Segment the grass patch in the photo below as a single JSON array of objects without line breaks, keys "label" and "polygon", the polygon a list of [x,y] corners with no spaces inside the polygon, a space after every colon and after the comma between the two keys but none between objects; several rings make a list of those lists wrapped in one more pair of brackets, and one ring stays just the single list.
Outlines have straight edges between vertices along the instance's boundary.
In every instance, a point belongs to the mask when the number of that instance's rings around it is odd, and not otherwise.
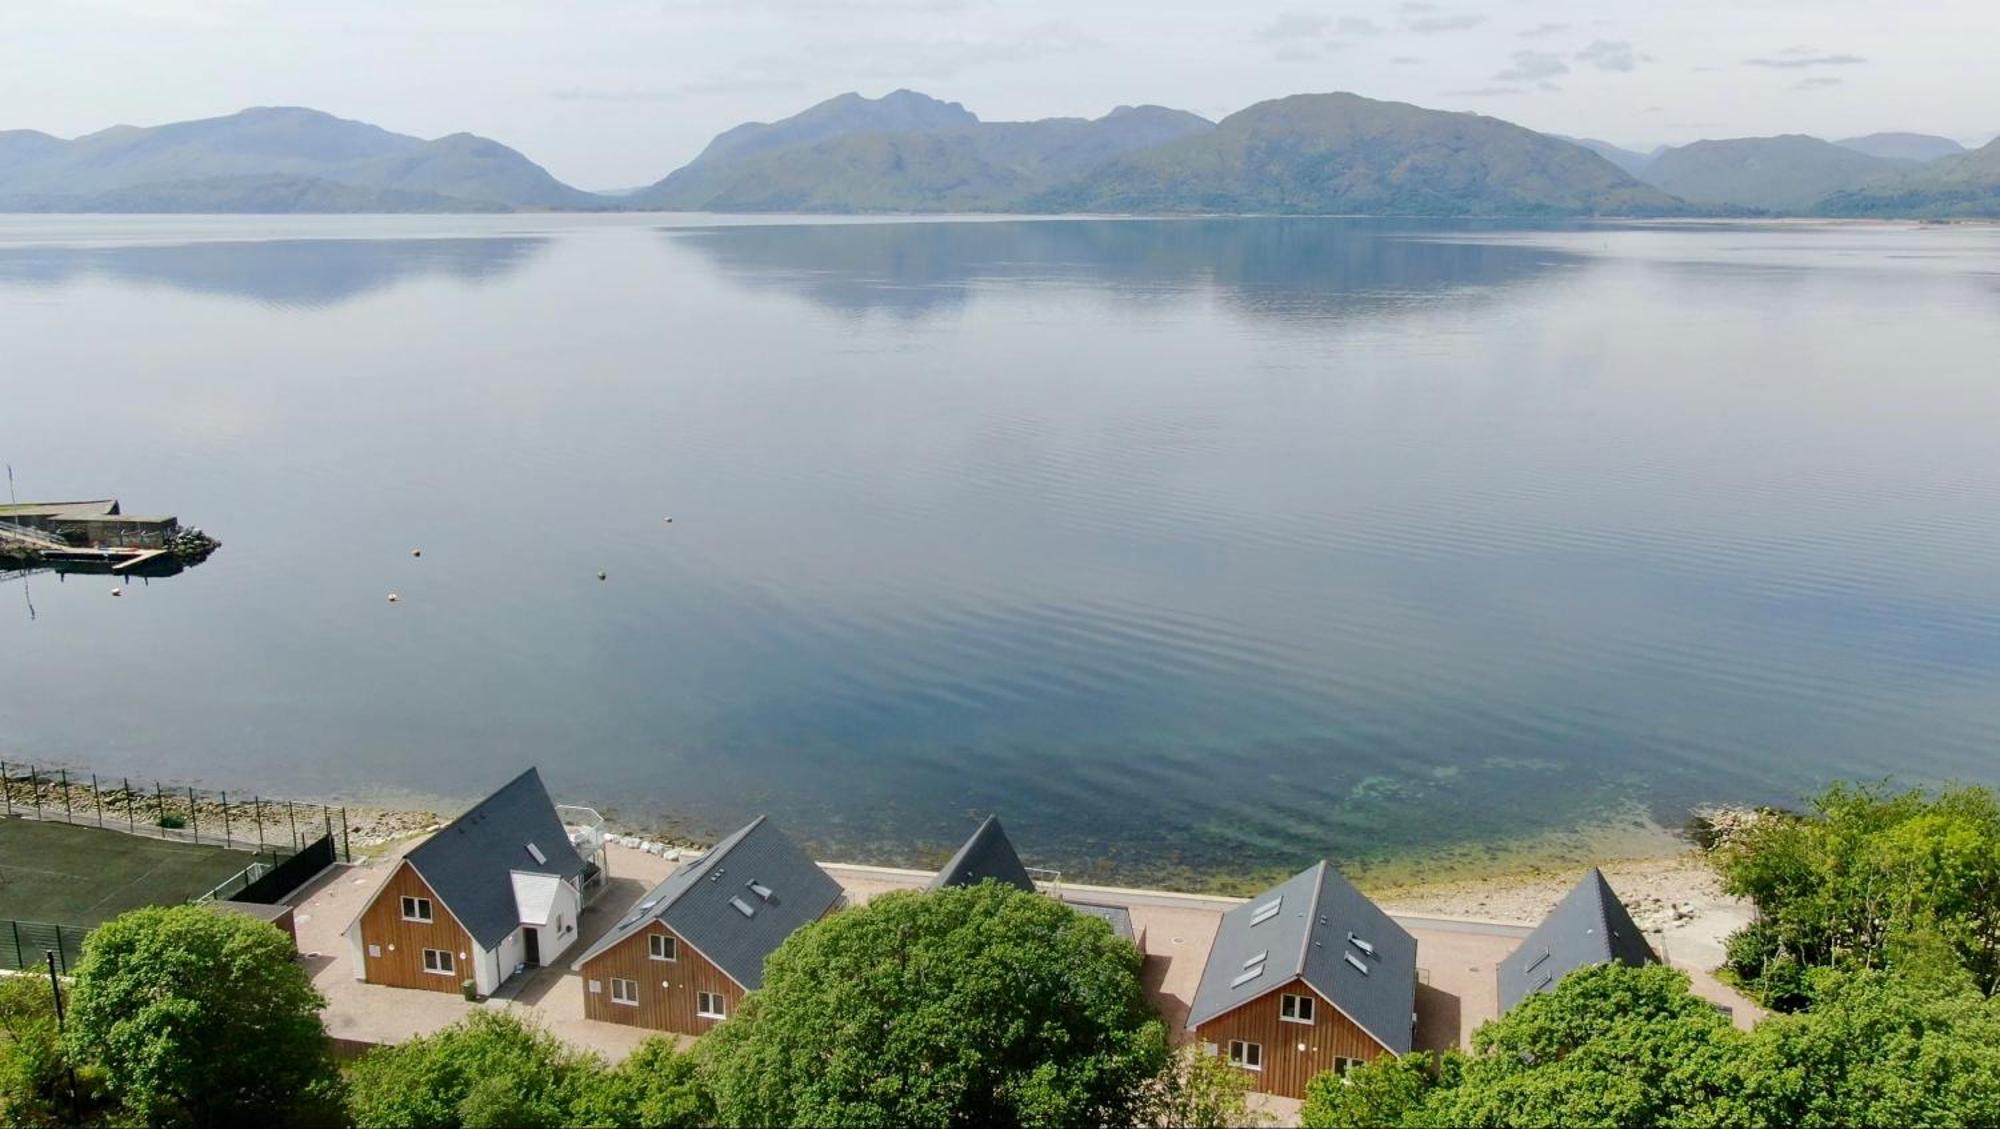
[{"label": "grass patch", "polygon": [[205,892],[246,867],[258,857],[248,852],[155,839],[119,831],[0,817],[0,918],[92,926],[130,909],[147,905],[176,904]]}]

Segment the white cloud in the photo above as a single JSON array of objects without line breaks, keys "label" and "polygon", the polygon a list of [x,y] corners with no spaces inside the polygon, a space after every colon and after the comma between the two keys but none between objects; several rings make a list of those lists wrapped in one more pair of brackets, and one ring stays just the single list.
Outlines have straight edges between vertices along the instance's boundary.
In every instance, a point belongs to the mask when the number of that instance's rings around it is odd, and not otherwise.
[{"label": "white cloud", "polygon": [[1512,57],[1513,61],[1510,66],[1495,74],[1493,78],[1502,82],[1516,82],[1539,81],[1570,73],[1570,67],[1557,55],[1533,51],[1516,51]]}]

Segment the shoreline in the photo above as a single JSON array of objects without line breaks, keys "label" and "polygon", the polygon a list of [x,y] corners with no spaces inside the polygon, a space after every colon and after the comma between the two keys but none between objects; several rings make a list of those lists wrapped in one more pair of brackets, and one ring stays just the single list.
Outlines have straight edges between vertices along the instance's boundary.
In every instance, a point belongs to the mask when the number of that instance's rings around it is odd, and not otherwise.
[{"label": "shoreline", "polygon": [[[1624,898],[1641,927],[1651,931],[1719,917],[1739,925],[1748,919],[1722,892],[1700,849],[1683,834],[1664,827],[1635,805],[1580,826],[1492,841],[1451,844],[1396,857],[1335,860],[1352,881],[1391,912],[1532,925],[1592,866],[1600,867]],[[449,822],[454,805],[410,797],[371,803],[293,798],[296,803],[326,804],[345,811],[348,847],[357,858],[380,854]],[[1078,882],[1227,898],[1251,896],[1286,875],[1261,872],[1134,871],[1120,874],[1074,876]],[[654,855],[705,848],[709,842],[606,815],[608,833]],[[194,814],[212,826],[221,813],[219,794],[197,792],[191,807],[187,792],[163,794],[167,814]],[[71,777],[69,801],[80,809],[102,795],[113,811],[125,804],[123,789],[106,787],[93,794],[90,785]],[[28,779],[10,764],[3,791],[17,811],[34,801]],[[827,865],[905,869],[914,861],[909,856],[892,859],[861,858],[832,860]],[[44,806],[62,806],[58,783],[44,774],[38,779]],[[141,808],[152,808],[155,796],[141,794]],[[240,816],[245,805],[232,800],[230,808]],[[1719,945],[1719,936],[1696,939]]]}]

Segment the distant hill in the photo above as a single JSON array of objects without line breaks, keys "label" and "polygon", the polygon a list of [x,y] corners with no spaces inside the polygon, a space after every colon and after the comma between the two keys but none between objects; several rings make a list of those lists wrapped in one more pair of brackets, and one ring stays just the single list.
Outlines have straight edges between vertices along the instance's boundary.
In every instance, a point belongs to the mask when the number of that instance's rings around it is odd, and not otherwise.
[{"label": "distant hill", "polygon": [[1695,204],[1728,205],[1778,212],[1802,213],[1830,193],[1860,188],[1886,180],[1913,166],[1908,162],[1881,159],[1805,135],[1786,135],[1775,137],[1701,141],[1665,151],[1644,169],[1641,178],[1660,189]]},{"label": "distant hill", "polygon": [[1615,145],[1598,139],[1569,137],[1565,135],[1551,134],[1556,137],[1589,150],[1610,161],[1624,171],[1636,177],[1666,147],[1659,147],[1648,153],[1642,153]]},{"label": "distant hill", "polygon": [[1493,215],[1668,214],[1685,210],[1680,202],[1636,180],[1607,160],[1579,146],[1493,118],[1430,110],[1339,93],[1294,96],[1258,104],[1222,120],[1213,130],[1128,155],[1031,202],[1036,209],[1125,212],[1242,212],[1298,214]]},{"label": "distant hill", "polygon": [[1882,159],[1928,162],[1944,157],[1961,155],[1967,151],[1961,144],[1951,138],[1908,132],[1884,132],[1834,141],[1836,145]]},{"label": "distant hill", "polygon": [[25,130],[0,134],[0,210],[81,211],[483,211],[515,209],[583,209],[607,206],[602,199],[564,185],[521,154],[494,141],[462,133],[429,142],[303,108],[257,108],[224,117],[145,128],[120,126],[68,141]]},{"label": "distant hill", "polygon": [[1942,158],[1889,180],[1858,189],[1835,192],[1817,203],[1814,209],[1818,214],[1843,217],[1972,218],[2000,219],[2000,138],[1980,148],[1959,156]]},{"label": "distant hill", "polygon": [[981,210],[1009,210],[1024,198],[1124,153],[1214,127],[1196,115],[1154,106],[1122,107],[1097,120],[1066,118],[1021,122],[983,122],[960,106],[904,90],[874,100],[847,93],[777,123],[738,126],[715,138],[697,159],[655,185],[626,198],[629,206],[684,210],[859,212]]}]

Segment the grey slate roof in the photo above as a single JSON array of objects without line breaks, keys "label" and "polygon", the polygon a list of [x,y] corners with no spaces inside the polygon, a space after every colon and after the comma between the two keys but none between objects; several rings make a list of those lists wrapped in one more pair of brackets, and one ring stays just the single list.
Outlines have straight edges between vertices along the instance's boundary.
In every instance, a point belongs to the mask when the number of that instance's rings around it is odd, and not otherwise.
[{"label": "grey slate roof", "polygon": [[[797,929],[820,918],[842,898],[841,887],[763,815],[719,842],[703,857],[683,865],[634,904],[614,928],[573,962],[572,969],[580,971],[584,963],[658,920],[747,990],[761,987],[764,958]],[[753,915],[745,916],[731,901],[750,907]],[[753,889],[753,885],[770,891],[768,898]]]},{"label": "grey slate roof", "polygon": [[996,816],[988,816],[927,886],[928,890],[975,885],[987,880],[993,880],[1030,892],[1036,891],[1035,886]]},{"label": "grey slate roof", "polygon": [[[405,857],[482,948],[493,949],[520,924],[510,871],[524,871],[573,880],[589,865],[575,850],[536,769],[531,767],[407,853]],[[532,842],[547,860],[539,863],[527,848]]]},{"label": "grey slate roof", "polygon": [[1064,903],[1076,912],[1097,917],[1106,921],[1116,935],[1129,941],[1136,939],[1132,919],[1128,909],[1121,906],[1064,899]]},{"label": "grey slate roof", "polygon": [[[1300,978],[1389,1050],[1401,1055],[1412,1048],[1417,942],[1324,860],[1223,916],[1190,1009],[1188,1024],[1191,1029]],[[1275,900],[1279,909],[1262,921],[1252,921]],[[1263,972],[1245,980],[1246,972],[1261,965]],[[1356,937],[1374,950],[1370,953],[1350,939]]]},{"label": "grey slate roof", "polygon": [[1658,962],[1644,935],[1599,870],[1593,867],[1511,954],[1500,962],[1497,969],[1500,1011],[1504,1014],[1528,995],[1549,989],[1571,972],[1584,967],[1615,961],[1633,966]]}]

